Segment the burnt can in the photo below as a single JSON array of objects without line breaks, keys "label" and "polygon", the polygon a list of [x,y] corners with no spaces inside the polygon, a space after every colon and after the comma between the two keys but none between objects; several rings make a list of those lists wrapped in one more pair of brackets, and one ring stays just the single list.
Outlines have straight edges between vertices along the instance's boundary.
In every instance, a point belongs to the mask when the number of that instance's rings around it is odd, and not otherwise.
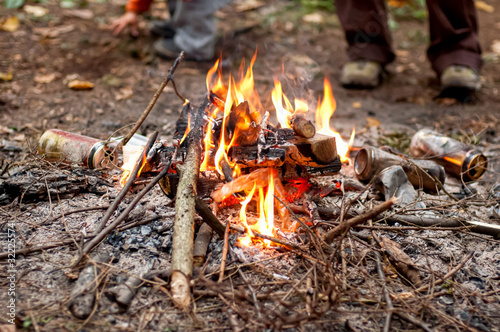
[{"label": "burnt can", "polygon": [[383,170],[391,166],[401,166],[408,178],[411,184],[417,189],[421,188],[430,193],[438,193],[439,187],[436,183],[435,179],[439,180],[443,185],[445,180],[445,171],[443,167],[432,161],[426,160],[412,160],[392,153],[382,149],[369,146],[363,146],[357,153],[354,163],[354,171],[359,180],[364,181],[369,181]]},{"label": "burnt can", "polygon": [[410,148],[411,153],[414,157],[431,159],[443,166],[448,173],[462,179],[467,182],[478,180],[484,174],[487,169],[488,162],[486,157],[477,149],[461,142],[426,128],[419,131],[412,137]]},{"label": "burnt can", "polygon": [[105,142],[91,137],[76,134],[56,129],[49,129],[40,138],[38,146],[38,154],[44,156],[49,161],[57,161],[76,164],[89,168],[104,168],[117,161],[117,156],[116,152],[106,146]]}]

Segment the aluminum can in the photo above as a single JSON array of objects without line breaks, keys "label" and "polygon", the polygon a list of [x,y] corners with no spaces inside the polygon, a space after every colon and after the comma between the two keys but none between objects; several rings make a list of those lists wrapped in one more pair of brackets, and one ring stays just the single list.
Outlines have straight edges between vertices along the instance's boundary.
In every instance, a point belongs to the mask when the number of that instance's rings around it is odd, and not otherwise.
[{"label": "aluminum can", "polygon": [[369,181],[383,170],[391,166],[397,165],[402,167],[412,185],[416,188],[421,188],[430,193],[437,193],[439,188],[434,179],[439,180],[443,185],[445,180],[445,171],[443,167],[432,161],[424,160],[412,160],[389,152],[381,149],[370,146],[364,146],[358,152],[354,161],[354,171],[360,181]]},{"label": "aluminum can", "polygon": [[117,154],[113,151],[105,146],[105,142],[99,140],[95,138],[80,135],[56,129],[49,129],[40,138],[38,146],[38,155],[44,155],[47,160],[52,161],[57,161],[81,165],[88,168],[104,168],[111,164],[117,162]]},{"label": "aluminum can", "polygon": [[487,169],[488,162],[486,157],[477,149],[451,138],[438,133],[430,129],[422,129],[415,134],[412,138],[410,148],[412,156],[420,158],[425,158],[433,160],[443,166],[448,173],[462,179],[467,182],[478,180],[484,174]]}]

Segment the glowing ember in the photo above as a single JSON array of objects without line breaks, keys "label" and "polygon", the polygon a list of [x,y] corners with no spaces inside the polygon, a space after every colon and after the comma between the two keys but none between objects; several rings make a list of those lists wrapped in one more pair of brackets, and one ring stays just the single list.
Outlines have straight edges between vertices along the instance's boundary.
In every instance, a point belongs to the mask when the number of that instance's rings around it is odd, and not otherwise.
[{"label": "glowing ember", "polygon": [[[330,120],[336,109],[336,101],[333,95],[330,83],[325,77],[324,82],[324,94],[323,99],[318,105],[316,112],[316,119],[317,132],[326,135],[335,137],[336,141],[337,148],[337,152],[342,162],[348,161],[349,144],[345,143],[341,137],[339,133],[331,129],[330,124]],[[351,135],[351,141],[355,138]]]}]

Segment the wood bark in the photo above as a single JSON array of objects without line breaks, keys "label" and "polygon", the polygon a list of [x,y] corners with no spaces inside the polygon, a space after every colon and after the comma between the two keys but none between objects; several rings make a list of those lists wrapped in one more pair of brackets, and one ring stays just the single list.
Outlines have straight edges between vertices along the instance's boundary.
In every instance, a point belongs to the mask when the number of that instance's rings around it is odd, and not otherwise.
[{"label": "wood bark", "polygon": [[177,191],[175,206],[174,230],[172,248],[172,266],[171,287],[172,297],[174,302],[179,308],[187,310],[190,306],[191,301],[190,286],[190,280],[192,275],[193,263],[194,218],[196,211],[197,181],[198,181],[202,148],[203,128],[203,118],[205,114],[205,110],[211,102],[207,99],[192,118],[192,128],[186,139],[188,146],[188,151],[183,165],[178,165],[177,168],[180,173],[180,178]]},{"label": "wood bark", "polygon": [[203,223],[200,227],[194,243],[193,256],[193,262],[194,260],[193,267],[200,267],[203,265],[206,255],[212,236],[212,228],[207,223]]}]

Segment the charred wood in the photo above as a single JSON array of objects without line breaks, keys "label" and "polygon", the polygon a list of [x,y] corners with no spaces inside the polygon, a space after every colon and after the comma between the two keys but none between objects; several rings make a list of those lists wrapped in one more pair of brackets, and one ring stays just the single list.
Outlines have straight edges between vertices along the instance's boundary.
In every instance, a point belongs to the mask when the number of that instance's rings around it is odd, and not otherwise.
[{"label": "charred wood", "polygon": [[74,317],[81,319],[85,319],[89,317],[93,310],[95,303],[95,296],[99,283],[104,279],[100,275],[101,271],[100,267],[94,262],[102,263],[106,263],[110,261],[110,256],[107,254],[101,254],[94,259],[94,261],[87,265],[81,272],[71,293],[71,299],[68,305],[68,307]]}]

